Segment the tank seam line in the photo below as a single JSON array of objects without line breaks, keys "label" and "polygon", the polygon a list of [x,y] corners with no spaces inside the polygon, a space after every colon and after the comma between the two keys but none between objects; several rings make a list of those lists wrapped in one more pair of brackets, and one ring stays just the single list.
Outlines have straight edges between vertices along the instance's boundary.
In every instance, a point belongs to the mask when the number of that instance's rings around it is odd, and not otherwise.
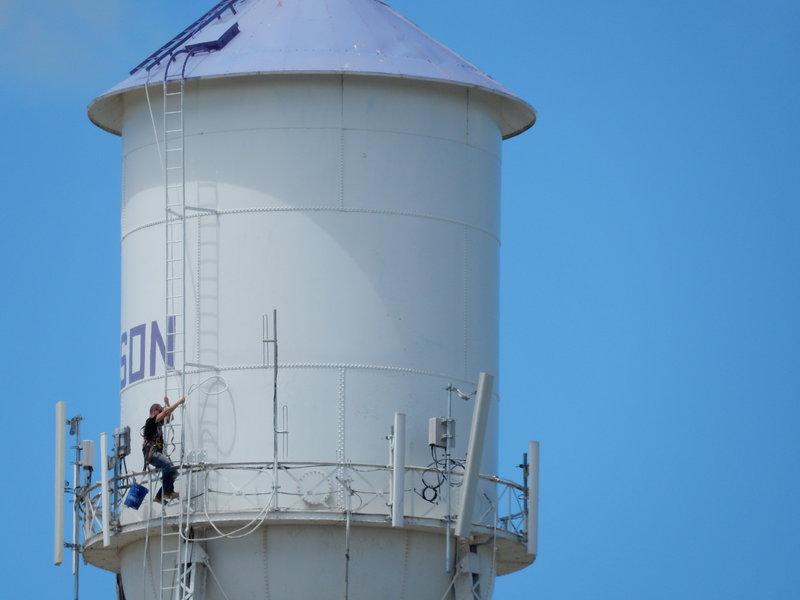
[{"label": "tank seam line", "polygon": [[[502,157],[501,152],[489,150],[469,143],[465,143],[452,138],[400,131],[359,127],[285,127],[248,127],[250,128],[227,129],[223,130],[188,134],[185,138],[202,137],[216,134],[229,133],[237,133],[253,131],[328,131],[333,132],[341,129],[350,132],[363,132],[382,133],[407,137],[415,137],[446,142],[470,148],[495,158],[500,161]],[[128,158],[132,154],[143,150],[155,145],[154,143],[145,143],[122,153],[123,160]]]},{"label": "tank seam line", "polygon": [[[235,209],[224,209],[211,213],[186,215],[185,219],[201,218],[212,214],[216,216],[265,212],[334,212],[357,213],[427,219],[444,222],[472,229],[493,238],[499,245],[500,241],[499,236],[485,229],[465,222],[427,214],[373,209],[336,207],[331,205],[330,207],[302,207],[298,208],[288,207],[259,207]],[[133,228],[122,235],[119,241],[123,241],[129,236],[144,229],[165,224],[165,219],[159,219]]]},{"label": "tank seam line", "polygon": [[[386,371],[391,372],[429,376],[466,383],[476,383],[465,379],[432,371],[396,366],[359,363],[294,362],[296,363],[279,363],[279,369],[292,369],[313,368],[341,370],[345,369]],[[187,375],[210,372],[235,371],[269,369],[273,368],[272,364],[259,364],[224,365],[203,369],[186,369]],[[150,376],[129,384],[119,392],[122,393],[137,385],[162,379],[165,375]]]}]

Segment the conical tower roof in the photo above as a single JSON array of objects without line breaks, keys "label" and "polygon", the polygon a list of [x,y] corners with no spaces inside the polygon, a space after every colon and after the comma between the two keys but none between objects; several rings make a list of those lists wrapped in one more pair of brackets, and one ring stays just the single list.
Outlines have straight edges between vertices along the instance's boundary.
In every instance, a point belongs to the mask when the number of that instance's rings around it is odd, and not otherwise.
[{"label": "conical tower roof", "polygon": [[251,75],[310,74],[353,74],[437,81],[484,90],[498,97],[503,138],[519,134],[534,124],[536,114],[531,107],[471,63],[431,37],[380,0],[224,0],[133,70],[129,77],[92,102],[88,110],[90,119],[101,128],[120,135],[122,114],[122,95],[127,91],[162,82],[167,69],[170,78],[183,74],[187,80]]}]

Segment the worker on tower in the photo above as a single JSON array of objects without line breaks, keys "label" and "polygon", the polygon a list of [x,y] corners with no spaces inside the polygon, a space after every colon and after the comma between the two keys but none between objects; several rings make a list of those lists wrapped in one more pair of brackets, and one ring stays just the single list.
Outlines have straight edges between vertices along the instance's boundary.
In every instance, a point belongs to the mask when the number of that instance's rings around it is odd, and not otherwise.
[{"label": "worker on tower", "polygon": [[170,406],[169,399],[165,396],[163,405],[156,403],[150,406],[149,417],[146,421],[143,430],[143,450],[145,465],[150,464],[162,471],[162,488],[157,493],[154,500],[158,502],[167,501],[171,499],[178,498],[179,494],[174,491],[174,482],[176,470],[169,458],[164,451],[163,424],[165,420],[169,421],[173,411],[185,402],[185,398],[181,398],[178,402]]}]

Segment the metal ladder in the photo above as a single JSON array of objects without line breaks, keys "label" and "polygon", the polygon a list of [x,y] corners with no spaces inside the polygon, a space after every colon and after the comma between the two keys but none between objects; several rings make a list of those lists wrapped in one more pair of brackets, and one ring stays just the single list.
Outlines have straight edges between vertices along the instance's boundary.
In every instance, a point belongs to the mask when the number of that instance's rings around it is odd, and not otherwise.
[{"label": "metal ladder", "polygon": [[180,595],[175,594],[180,581],[180,560],[182,545],[180,518],[177,529],[172,529],[168,523],[166,508],[162,506],[161,514],[160,535],[159,594],[159,600],[174,600],[181,599]]},{"label": "metal ladder", "polygon": [[185,488],[185,497],[178,500],[177,523],[171,524],[167,514],[166,505],[162,505],[160,532],[160,567],[159,600],[202,600],[205,595],[205,583],[208,566],[208,557],[201,543],[192,540],[192,531],[189,517],[192,497],[195,492],[197,474],[190,469],[187,473],[187,482]]},{"label": "metal ladder", "polygon": [[[185,251],[186,217],[184,137],[184,80],[182,75],[170,80],[168,68],[163,82],[163,135],[166,243],[165,254],[165,309],[168,326],[172,331],[167,346],[165,365],[165,396],[171,396],[176,400],[183,394],[185,375],[185,313],[186,297],[185,272],[186,268]],[[181,447],[181,461],[184,455]]]},{"label": "metal ladder", "polygon": [[[164,395],[175,401],[183,396],[185,388],[185,373],[186,245],[186,210],[184,136],[184,98],[185,84],[182,72],[170,78],[169,67],[175,59],[170,56],[163,80],[163,158],[165,201],[165,312],[169,330],[165,361]],[[189,600],[195,596],[187,583],[187,557],[191,552],[192,543],[187,541],[189,537],[184,505],[185,499],[178,500],[177,528],[169,523],[165,503],[161,509],[159,600]],[[180,424],[165,424],[165,436],[178,452],[178,474],[183,470],[185,460],[184,445],[184,429]],[[185,409],[181,406],[181,418]],[[176,429],[180,430],[176,440]]]}]

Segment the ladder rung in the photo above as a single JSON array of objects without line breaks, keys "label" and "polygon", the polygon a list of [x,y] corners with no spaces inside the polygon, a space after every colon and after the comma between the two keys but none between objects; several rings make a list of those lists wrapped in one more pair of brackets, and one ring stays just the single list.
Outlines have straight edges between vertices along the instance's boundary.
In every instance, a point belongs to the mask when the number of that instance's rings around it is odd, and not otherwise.
[{"label": "ladder rung", "polygon": [[169,130],[167,130],[163,133],[171,134],[169,133],[178,133],[183,131],[183,129],[173,129]]},{"label": "ladder rung", "polygon": [[165,92],[165,95],[170,96],[180,95],[183,93],[179,91],[180,92]]}]

